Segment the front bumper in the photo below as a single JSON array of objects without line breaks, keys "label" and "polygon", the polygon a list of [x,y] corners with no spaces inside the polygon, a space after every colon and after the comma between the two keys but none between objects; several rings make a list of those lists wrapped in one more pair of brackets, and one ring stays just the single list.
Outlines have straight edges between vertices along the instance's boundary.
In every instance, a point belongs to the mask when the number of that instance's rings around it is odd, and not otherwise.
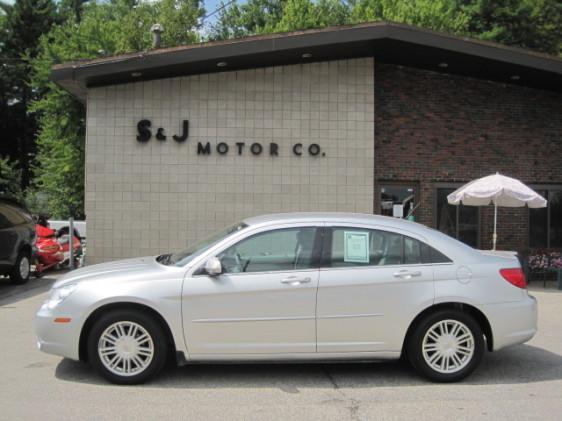
[{"label": "front bumper", "polygon": [[513,345],[525,343],[531,339],[536,333],[538,329],[538,308],[536,299],[532,296],[526,296],[522,301],[488,305],[484,305],[482,309],[486,315],[490,323],[493,335],[493,347],[494,351]]},{"label": "front bumper", "polygon": [[[35,319],[35,331],[37,339],[37,346],[41,351],[75,360],[79,360],[79,351],[80,325],[79,320],[67,314],[64,314],[56,309],[49,309],[44,306],[42,306],[37,313]],[[60,317],[70,317],[71,321],[67,323],[58,323],[54,320]]]}]

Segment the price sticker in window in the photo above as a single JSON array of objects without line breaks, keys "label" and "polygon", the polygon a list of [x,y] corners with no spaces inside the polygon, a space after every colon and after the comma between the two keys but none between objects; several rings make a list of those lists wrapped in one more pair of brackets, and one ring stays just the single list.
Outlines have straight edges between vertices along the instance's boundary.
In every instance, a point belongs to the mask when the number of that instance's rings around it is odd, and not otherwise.
[{"label": "price sticker in window", "polygon": [[369,263],[369,232],[349,231],[344,231],[344,262],[363,263]]}]

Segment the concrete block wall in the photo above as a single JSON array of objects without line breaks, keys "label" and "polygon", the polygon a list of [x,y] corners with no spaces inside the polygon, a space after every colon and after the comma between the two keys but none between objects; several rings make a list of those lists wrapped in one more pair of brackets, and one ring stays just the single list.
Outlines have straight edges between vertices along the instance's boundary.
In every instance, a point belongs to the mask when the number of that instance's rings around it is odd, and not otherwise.
[{"label": "concrete block wall", "polygon": [[[332,211],[373,212],[374,137],[374,62],[372,58],[358,59],[275,67],[190,76],[89,89],[87,108],[86,171],[86,212],[88,227],[88,264],[136,256],[151,255],[180,249],[218,229],[245,217],[263,213],[293,211]],[[137,142],[137,123],[142,119],[151,120],[152,139],[145,143]],[[173,140],[172,135],[181,133],[181,121],[189,119],[189,138],[182,144]],[[197,145],[210,143],[212,153],[198,156]],[[260,143],[264,149],[260,155],[253,155],[249,149],[252,143]],[[230,147],[228,153],[220,156],[215,146],[222,141]],[[313,143],[320,145],[320,153],[315,156],[308,155],[308,146]],[[156,140],[155,135],[159,127],[164,127],[165,141]],[[269,144],[278,143],[278,156],[269,155]],[[297,143],[302,143],[302,156],[296,156],[291,149]],[[240,155],[236,142],[245,144]]]}]

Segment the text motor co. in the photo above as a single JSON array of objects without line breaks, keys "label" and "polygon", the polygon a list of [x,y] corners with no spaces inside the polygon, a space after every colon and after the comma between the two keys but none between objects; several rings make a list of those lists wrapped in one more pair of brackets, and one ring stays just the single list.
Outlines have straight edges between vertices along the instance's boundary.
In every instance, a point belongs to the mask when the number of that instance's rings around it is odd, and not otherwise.
[{"label": "text motor co.", "polygon": [[[247,143],[245,142],[235,142],[231,143],[225,142],[219,142],[213,148],[210,142],[197,142],[197,155],[208,155],[212,154],[213,150],[220,155],[226,155],[230,153],[242,155],[248,152],[255,156],[266,154],[272,156],[278,156],[279,152],[279,144],[275,142],[262,143],[258,142]],[[310,156],[326,156],[318,144],[314,143],[307,145],[300,143],[295,143],[290,146],[292,154],[299,156],[306,154]],[[151,128],[152,124],[150,120],[144,119],[138,122],[137,127],[137,141],[143,143],[150,141],[153,135]],[[189,134],[189,120],[182,120],[182,134],[172,135],[173,140],[180,143],[187,141]],[[167,136],[164,128],[158,127],[154,136],[157,140],[162,142],[167,140]]]}]

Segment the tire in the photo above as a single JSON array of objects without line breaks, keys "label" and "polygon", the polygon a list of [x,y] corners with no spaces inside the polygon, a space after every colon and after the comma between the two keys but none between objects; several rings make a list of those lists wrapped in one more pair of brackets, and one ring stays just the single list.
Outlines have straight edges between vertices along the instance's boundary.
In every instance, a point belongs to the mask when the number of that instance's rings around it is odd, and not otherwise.
[{"label": "tire", "polygon": [[420,375],[434,382],[455,382],[464,379],[474,371],[482,360],[485,350],[485,343],[482,330],[477,322],[468,314],[454,310],[441,310],[427,316],[418,323],[408,341],[406,350],[409,362]]},{"label": "tire", "polygon": [[[126,385],[139,384],[147,381],[154,377],[162,370],[166,363],[168,352],[168,340],[160,324],[150,316],[134,310],[116,310],[104,315],[94,323],[89,335],[87,347],[89,360],[96,371],[102,376],[113,383]],[[106,340],[107,335],[122,339],[115,346]],[[106,348],[105,357],[101,356],[99,350],[100,346]],[[141,341],[132,340],[130,333],[134,330],[133,336]],[[143,338],[145,333],[149,339]],[[110,368],[112,363],[114,367]]]},{"label": "tire", "polygon": [[29,279],[31,272],[31,266],[30,257],[28,253],[23,251],[20,252],[12,269],[10,276],[11,283],[16,284],[25,284]]}]

